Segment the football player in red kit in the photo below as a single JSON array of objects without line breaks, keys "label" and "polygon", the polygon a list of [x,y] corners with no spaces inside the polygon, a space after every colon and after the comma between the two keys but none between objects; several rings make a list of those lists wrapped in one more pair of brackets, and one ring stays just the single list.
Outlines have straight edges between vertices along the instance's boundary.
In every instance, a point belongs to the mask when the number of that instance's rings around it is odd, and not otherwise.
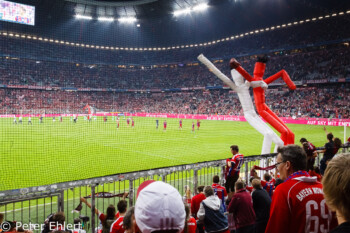
[{"label": "football player in red kit", "polygon": [[166,131],[167,126],[167,122],[166,119],[163,123],[163,131]]}]

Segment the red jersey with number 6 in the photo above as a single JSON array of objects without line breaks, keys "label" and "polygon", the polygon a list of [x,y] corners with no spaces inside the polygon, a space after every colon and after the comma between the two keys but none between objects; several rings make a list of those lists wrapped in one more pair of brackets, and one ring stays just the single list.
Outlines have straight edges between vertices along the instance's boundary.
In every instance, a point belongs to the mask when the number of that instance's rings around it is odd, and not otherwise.
[{"label": "red jersey with number 6", "polygon": [[306,233],[317,232],[328,233],[338,224],[334,214],[328,208],[325,202],[321,183],[316,180],[316,177],[310,177],[307,173],[301,174],[298,172],[277,187],[273,195],[270,212],[270,218],[265,233],[275,233],[279,232],[288,233]]},{"label": "red jersey with number 6", "polygon": [[112,223],[110,230],[110,233],[124,233],[123,222],[123,220],[124,216],[120,216],[116,221]]}]

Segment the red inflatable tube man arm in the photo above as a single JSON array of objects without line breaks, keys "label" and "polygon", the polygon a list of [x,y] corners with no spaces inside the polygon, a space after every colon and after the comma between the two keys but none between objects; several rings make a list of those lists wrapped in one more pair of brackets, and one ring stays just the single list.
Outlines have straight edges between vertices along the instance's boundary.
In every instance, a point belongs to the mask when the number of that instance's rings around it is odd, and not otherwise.
[{"label": "red inflatable tube man arm", "polygon": [[255,81],[253,77],[245,70],[235,58],[232,58],[230,61],[230,67],[231,69],[235,69],[249,82]]},{"label": "red inflatable tube man arm", "polygon": [[269,84],[281,77],[283,80],[291,90],[295,90],[296,88],[295,84],[293,82],[288,74],[285,70],[282,70],[277,73],[271,76],[264,80],[266,84]]},{"label": "red inflatable tube man arm", "polygon": [[[281,134],[281,138],[285,145],[294,144],[294,135],[292,132],[276,114],[272,112],[270,108],[266,105],[265,96],[265,91],[262,87],[257,87],[253,89],[255,104],[259,115]],[[243,69],[236,59],[231,59],[230,64],[231,69],[236,69],[246,80],[250,82],[255,81],[264,81],[268,84],[271,83],[279,78],[282,78],[289,88],[292,90],[296,89],[296,87],[285,70],[282,70],[266,79],[267,80],[263,80],[263,76],[266,68],[267,57],[259,57],[255,65],[253,78],[248,72]]]}]

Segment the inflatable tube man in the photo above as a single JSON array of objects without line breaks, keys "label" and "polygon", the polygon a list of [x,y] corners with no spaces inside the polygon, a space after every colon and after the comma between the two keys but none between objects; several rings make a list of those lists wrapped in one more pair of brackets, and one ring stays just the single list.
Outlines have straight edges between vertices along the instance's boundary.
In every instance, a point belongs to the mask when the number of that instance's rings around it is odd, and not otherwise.
[{"label": "inflatable tube man", "polygon": [[237,92],[244,114],[244,116],[250,125],[256,129],[260,134],[264,135],[264,139],[261,154],[267,154],[271,152],[271,146],[273,141],[276,145],[275,152],[278,146],[283,146],[283,142],[269,126],[256,114],[252,100],[248,90],[250,86],[254,87],[258,87],[267,88],[267,85],[263,80],[250,82],[245,82],[243,76],[234,69],[231,70],[231,74],[234,81],[233,82],[212,64],[203,54],[198,56],[198,60],[199,60],[205,65],[219,78],[234,91]]},{"label": "inflatable tube man", "polygon": [[[272,112],[270,108],[266,105],[265,98],[265,90],[261,87],[253,87],[254,98],[255,102],[256,108],[260,116],[279,132],[281,133],[281,138],[285,145],[294,144],[294,134],[283,122],[276,114]],[[267,57],[263,57],[259,57],[257,62],[255,64],[254,72],[252,77],[248,72],[243,69],[236,59],[232,58],[230,62],[230,67],[238,72],[249,82],[260,81],[264,81],[267,85],[278,79],[282,78],[283,80],[291,90],[295,90],[296,86],[290,78],[288,74],[284,69],[264,80],[263,79],[264,72],[266,67]]]}]

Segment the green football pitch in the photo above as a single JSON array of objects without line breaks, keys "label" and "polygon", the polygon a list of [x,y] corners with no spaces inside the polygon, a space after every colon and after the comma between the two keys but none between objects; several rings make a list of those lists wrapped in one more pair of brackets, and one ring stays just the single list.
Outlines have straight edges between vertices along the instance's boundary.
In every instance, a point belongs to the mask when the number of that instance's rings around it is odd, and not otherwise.
[{"label": "green football pitch", "polygon": [[[77,123],[73,123],[69,118],[64,118],[62,122],[53,122],[52,118],[45,118],[41,125],[36,117],[32,119],[33,125],[27,125],[27,118],[23,118],[23,124],[13,124],[13,118],[6,118],[0,119],[1,134],[0,149],[1,174],[0,179],[0,191],[28,187],[116,174],[134,171],[214,160],[230,157],[230,145],[235,144],[239,145],[241,154],[248,155],[260,155],[263,137],[246,122],[216,121],[202,120],[200,129],[192,133],[192,120],[183,119],[183,130],[179,129],[179,119],[166,119],[168,124],[167,131],[163,130],[164,118],[159,118],[159,128],[156,130],[156,118],[135,118],[135,127],[128,127],[124,118],[120,117],[120,126],[118,130],[111,116],[106,123],[101,117],[89,122],[80,117]],[[305,137],[316,146],[323,146],[326,141],[326,137],[322,126],[296,125],[288,125],[295,134],[296,144],[301,137]],[[326,127],[331,132],[337,137],[343,138],[344,127]]]}]

